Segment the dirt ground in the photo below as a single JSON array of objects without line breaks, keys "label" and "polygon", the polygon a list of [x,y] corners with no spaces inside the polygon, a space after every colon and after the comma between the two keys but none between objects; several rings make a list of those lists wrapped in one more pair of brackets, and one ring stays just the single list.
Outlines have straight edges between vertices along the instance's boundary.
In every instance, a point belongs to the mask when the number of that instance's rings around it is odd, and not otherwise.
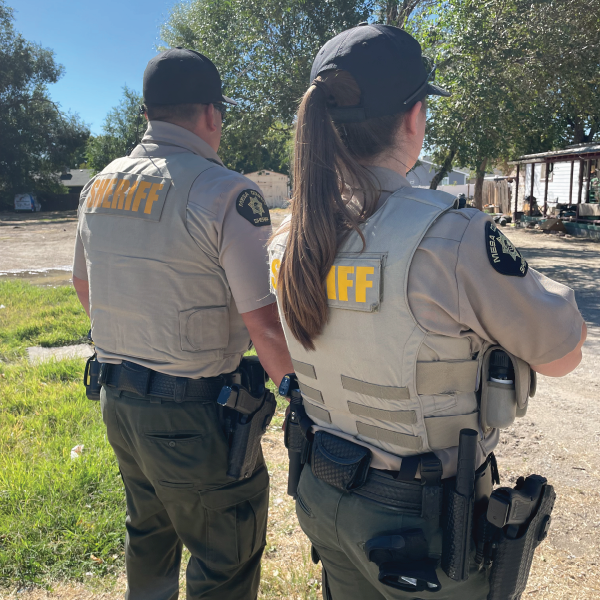
[{"label": "dirt ground", "polygon": [[[43,278],[44,283],[55,285],[65,284],[69,280],[73,257],[75,236],[77,227],[77,211],[26,213],[0,212],[0,276],[7,275],[33,281]],[[271,212],[273,226],[278,227],[289,211],[274,208]]]},{"label": "dirt ground", "polygon": [[[497,453],[503,485],[511,485],[519,475],[538,473],[546,476],[555,487],[558,496],[549,537],[537,552],[525,598],[556,600],[579,600],[600,599],[600,350],[600,243],[526,230],[506,228],[505,232],[522,252],[532,267],[573,288],[580,308],[589,328],[588,341],[584,348],[584,360],[573,373],[562,379],[539,377],[537,396],[531,400],[528,415],[503,432]],[[35,218],[7,219],[0,213],[0,272],[16,269],[52,268],[70,263],[75,225],[74,213],[49,216],[44,214]],[[114,591],[92,592],[88,586],[58,585],[53,592],[16,590],[0,598],[83,600],[89,598],[112,600],[122,596],[123,581],[119,580]],[[266,456],[280,459],[284,451],[280,432],[269,432],[265,442]],[[285,498],[285,476],[274,478],[273,498]],[[290,548],[303,544],[299,533],[288,537]],[[284,211],[277,211],[278,222],[285,216]],[[50,219],[41,223],[41,217]]]}]

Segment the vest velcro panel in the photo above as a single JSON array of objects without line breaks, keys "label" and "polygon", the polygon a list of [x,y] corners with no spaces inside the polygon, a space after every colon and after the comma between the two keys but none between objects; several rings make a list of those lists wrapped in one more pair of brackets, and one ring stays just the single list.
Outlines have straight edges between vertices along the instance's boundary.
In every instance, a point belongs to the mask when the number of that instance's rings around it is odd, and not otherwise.
[{"label": "vest velcro panel", "polygon": [[418,394],[423,395],[448,394],[459,392],[476,392],[477,374],[479,363],[475,360],[468,361],[452,361],[418,362],[416,374],[416,385]]}]

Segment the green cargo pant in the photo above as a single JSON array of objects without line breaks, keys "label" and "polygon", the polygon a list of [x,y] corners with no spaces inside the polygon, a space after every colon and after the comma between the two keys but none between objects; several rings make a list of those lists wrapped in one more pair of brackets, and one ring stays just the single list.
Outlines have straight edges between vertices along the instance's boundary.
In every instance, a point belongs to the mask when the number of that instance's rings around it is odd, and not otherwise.
[{"label": "green cargo pant", "polygon": [[429,555],[433,558],[441,556],[441,532],[430,523],[420,518],[403,514],[401,509],[378,503],[352,493],[342,492],[318,479],[313,475],[310,465],[305,466],[299,484],[296,511],[301,526],[320,556],[327,579],[329,591],[323,590],[323,600],[486,600],[489,591],[488,576],[485,571],[481,572],[474,565],[466,582],[459,583],[452,580],[438,567],[437,574],[442,587],[439,591],[406,592],[381,584],[378,580],[378,567],[368,561],[363,549],[365,542],[377,536],[402,529],[418,528],[424,531],[426,539],[430,540]]},{"label": "green cargo pant", "polygon": [[159,398],[142,397],[102,387],[101,406],[109,441],[115,451],[125,486],[127,504],[125,557],[128,587],[125,597],[129,600],[176,600],[179,594],[179,579],[182,545],[186,546],[192,555],[186,570],[187,599],[256,600],[260,577],[260,561],[265,543],[269,489],[269,478],[261,453],[254,476],[247,480],[235,482],[226,477],[228,448],[219,421],[216,402],[188,401],[182,403],[160,402]]}]

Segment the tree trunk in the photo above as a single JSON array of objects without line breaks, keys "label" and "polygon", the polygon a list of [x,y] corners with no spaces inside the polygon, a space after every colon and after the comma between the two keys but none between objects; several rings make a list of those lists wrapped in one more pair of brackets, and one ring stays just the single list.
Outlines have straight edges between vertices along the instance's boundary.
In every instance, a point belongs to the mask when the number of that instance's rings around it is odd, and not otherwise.
[{"label": "tree trunk", "polygon": [[482,195],[483,189],[483,185],[488,159],[484,158],[477,168],[476,173],[476,181],[474,191],[474,203],[476,208],[483,211],[483,200]]},{"label": "tree trunk", "polygon": [[452,167],[452,163],[457,151],[456,149],[450,149],[444,160],[440,169],[436,174],[432,180],[429,188],[435,190],[446,175],[451,171]]}]

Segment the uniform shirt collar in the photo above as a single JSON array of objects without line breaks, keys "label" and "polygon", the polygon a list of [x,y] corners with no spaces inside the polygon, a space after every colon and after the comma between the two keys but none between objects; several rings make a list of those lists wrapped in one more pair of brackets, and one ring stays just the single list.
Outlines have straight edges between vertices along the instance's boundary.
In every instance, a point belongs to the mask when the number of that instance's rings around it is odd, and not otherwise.
[{"label": "uniform shirt collar", "polygon": [[374,182],[377,188],[382,192],[388,192],[392,193],[401,188],[406,187],[412,187],[406,177],[397,172],[387,168],[375,166],[367,166],[366,169],[374,176],[375,180]]},{"label": "uniform shirt collar", "polygon": [[209,146],[209,144],[187,129],[171,123],[153,120],[148,122],[148,126],[141,143],[165,144],[180,147],[188,151],[224,166],[217,153]]}]

